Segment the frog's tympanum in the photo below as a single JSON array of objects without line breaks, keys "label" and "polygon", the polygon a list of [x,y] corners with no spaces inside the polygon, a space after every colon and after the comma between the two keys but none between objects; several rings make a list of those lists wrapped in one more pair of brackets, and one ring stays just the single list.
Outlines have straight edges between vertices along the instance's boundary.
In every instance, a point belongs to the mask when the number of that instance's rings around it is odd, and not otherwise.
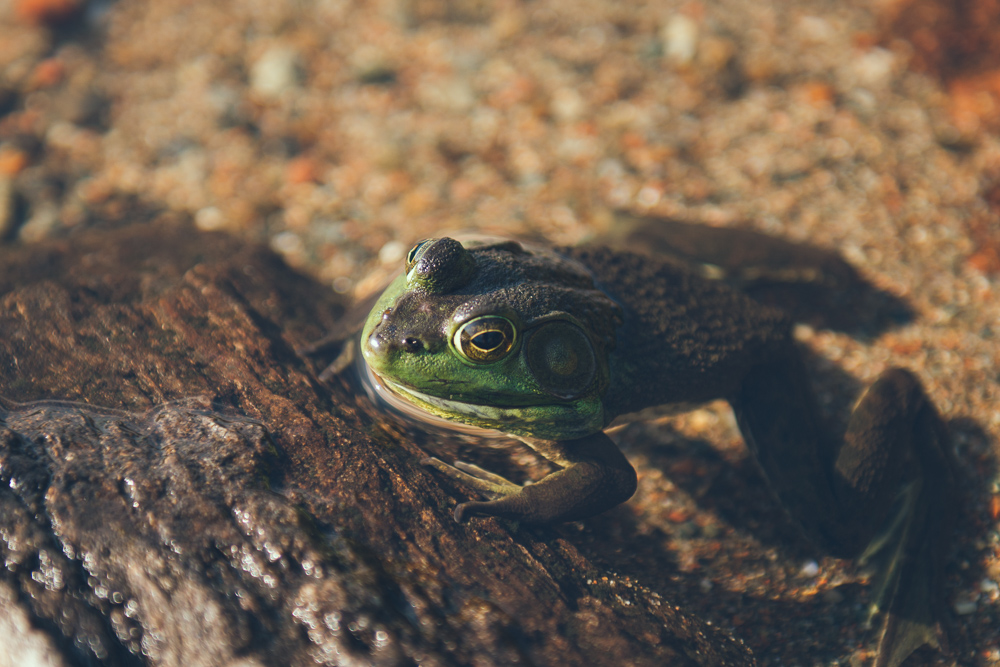
[{"label": "frog's tympanum", "polygon": [[574,520],[597,514],[629,499],[636,489],[636,472],[602,429],[618,416],[652,406],[726,399],[733,406],[742,434],[777,498],[810,538],[836,556],[874,559],[878,566],[876,602],[887,615],[876,665],[897,665],[920,645],[937,642],[934,616],[945,531],[955,504],[946,428],[913,374],[897,368],[886,371],[858,402],[843,438],[830,437],[822,422],[786,315],[672,263],[601,248],[536,249],[512,241],[465,247],[451,238],[425,240],[408,252],[404,273],[387,288],[366,321],[360,345],[369,368],[394,392],[439,417],[510,433],[562,469],[524,487],[472,465],[428,460],[437,469],[461,481],[487,499],[458,505],[455,519],[492,515],[535,525]]}]

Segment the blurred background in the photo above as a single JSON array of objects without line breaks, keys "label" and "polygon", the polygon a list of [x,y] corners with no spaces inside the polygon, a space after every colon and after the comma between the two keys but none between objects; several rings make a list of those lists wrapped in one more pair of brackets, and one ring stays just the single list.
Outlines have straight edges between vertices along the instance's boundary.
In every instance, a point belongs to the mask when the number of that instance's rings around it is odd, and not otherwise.
[{"label": "blurred background", "polygon": [[92,225],[170,212],[190,216],[203,230],[224,230],[260,240],[340,292],[354,292],[380,265],[396,266],[412,242],[445,229],[470,229],[576,243],[607,231],[617,211],[670,216],[715,225],[745,225],[838,248],[855,263],[882,259],[884,239],[906,234],[987,275],[1000,269],[996,208],[1000,206],[1000,151],[994,130],[1000,126],[1000,8],[991,1],[658,0],[641,2],[538,0],[194,1],[6,0],[0,4],[0,239],[30,243]]}]

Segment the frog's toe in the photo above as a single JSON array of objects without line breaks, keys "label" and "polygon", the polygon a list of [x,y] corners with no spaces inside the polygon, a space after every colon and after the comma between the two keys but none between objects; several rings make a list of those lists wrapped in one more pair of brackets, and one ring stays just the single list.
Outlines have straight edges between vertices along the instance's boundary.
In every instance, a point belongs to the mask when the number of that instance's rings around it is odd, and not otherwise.
[{"label": "frog's toe", "polygon": [[478,466],[460,461],[456,461],[454,467],[476,478],[490,483],[499,488],[508,489],[510,493],[518,491],[521,487],[501,476],[486,470]]},{"label": "frog's toe", "polygon": [[485,501],[472,501],[459,504],[455,509],[454,516],[456,522],[463,523],[474,516],[495,517],[519,520],[527,518],[530,522],[531,513],[529,504],[525,502],[525,498],[520,494],[510,494],[495,500]]},{"label": "frog's toe", "polygon": [[474,516],[478,515],[478,506],[484,504],[479,502],[469,502],[459,504],[454,511],[454,520],[459,523],[464,523]]},{"label": "frog's toe", "polygon": [[344,342],[340,352],[336,358],[320,373],[319,378],[321,382],[327,382],[335,377],[340,375],[354,363],[357,351],[355,343],[352,339]]},{"label": "frog's toe", "polygon": [[487,496],[497,497],[516,493],[522,488],[500,476],[482,469],[474,465],[461,462],[457,462],[452,466],[434,457],[427,457],[420,462],[434,468],[440,472],[470,488]]}]

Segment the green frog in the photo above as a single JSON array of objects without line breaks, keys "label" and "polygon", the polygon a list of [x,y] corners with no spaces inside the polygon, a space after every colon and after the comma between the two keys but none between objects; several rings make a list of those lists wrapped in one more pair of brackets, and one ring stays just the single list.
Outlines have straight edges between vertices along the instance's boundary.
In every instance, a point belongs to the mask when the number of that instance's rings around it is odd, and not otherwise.
[{"label": "green frog", "polygon": [[522,486],[474,465],[430,459],[424,462],[467,485],[483,499],[458,504],[454,518],[499,517],[529,524],[550,524],[590,517],[628,500],[636,490],[636,472],[603,429],[617,416],[665,404],[696,404],[723,397],[731,404],[743,436],[777,499],[810,539],[836,557],[874,559],[879,573],[873,610],[886,612],[876,665],[898,665],[918,646],[937,643],[936,609],[943,549],[956,502],[950,447],[944,424],[913,373],[896,368],[884,372],[857,403],[843,438],[831,437],[819,414],[788,316],[677,262],[599,247],[550,249],[509,241],[465,245],[449,237],[421,241],[408,252],[403,273],[383,292],[364,324],[360,349],[371,371],[399,397],[441,418],[501,431],[522,440],[560,469],[535,483]]}]

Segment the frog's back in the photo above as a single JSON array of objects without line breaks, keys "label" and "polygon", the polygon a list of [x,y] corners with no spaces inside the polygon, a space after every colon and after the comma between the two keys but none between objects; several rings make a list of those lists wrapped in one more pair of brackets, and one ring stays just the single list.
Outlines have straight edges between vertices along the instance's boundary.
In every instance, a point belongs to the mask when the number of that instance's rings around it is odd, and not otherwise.
[{"label": "frog's back", "polygon": [[699,402],[726,396],[735,388],[749,368],[776,355],[790,343],[790,320],[780,311],[765,306],[722,284],[694,274],[679,265],[637,254],[596,247],[560,249],[561,253],[585,264],[600,287],[622,307],[624,320],[617,332],[615,347],[611,357],[611,379],[605,402],[608,418],[652,406],[670,403]]}]

